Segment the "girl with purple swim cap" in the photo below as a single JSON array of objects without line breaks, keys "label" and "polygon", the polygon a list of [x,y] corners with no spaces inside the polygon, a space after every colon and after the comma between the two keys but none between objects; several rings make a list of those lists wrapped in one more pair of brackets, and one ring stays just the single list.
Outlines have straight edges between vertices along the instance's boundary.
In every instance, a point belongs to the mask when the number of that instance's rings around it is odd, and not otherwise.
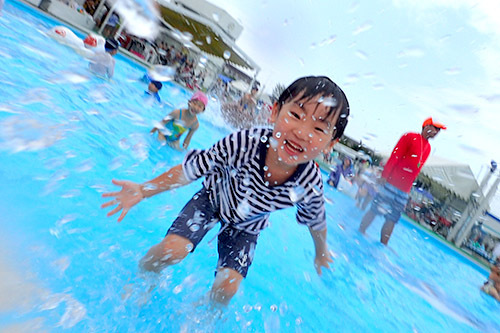
[{"label": "girl with purple swim cap", "polygon": [[194,133],[199,127],[197,116],[203,112],[204,112],[205,108],[208,103],[208,98],[203,92],[197,91],[192,96],[188,103],[188,109],[177,109],[173,111],[162,120],[161,123],[154,127],[150,132],[153,133],[158,132],[158,138],[165,141],[170,146],[178,150],[181,150],[180,143],[180,138],[184,132],[188,132],[186,137],[182,145],[182,149],[187,149],[187,148]]}]

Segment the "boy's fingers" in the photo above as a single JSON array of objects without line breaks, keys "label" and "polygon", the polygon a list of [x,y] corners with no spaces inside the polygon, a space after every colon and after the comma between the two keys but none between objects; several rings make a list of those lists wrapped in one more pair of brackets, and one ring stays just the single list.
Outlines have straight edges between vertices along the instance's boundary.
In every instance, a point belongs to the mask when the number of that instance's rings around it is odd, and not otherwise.
[{"label": "boy's fingers", "polygon": [[122,209],[122,208],[121,204],[116,207],[116,208],[109,212],[108,213],[107,215],[108,217],[113,215]]},{"label": "boy's fingers", "polygon": [[102,197],[113,197],[117,196],[120,192],[106,192],[108,193],[104,193],[103,192]]},{"label": "boy's fingers", "polygon": [[128,212],[128,209],[123,209],[122,213],[121,214],[118,219],[118,222],[121,222]]},{"label": "boy's fingers", "polygon": [[126,181],[112,179],[112,183],[116,185],[121,186],[125,185],[128,182]]},{"label": "boy's fingers", "polygon": [[101,208],[105,208],[116,204],[117,202],[117,200],[113,200],[109,201],[101,205]]}]

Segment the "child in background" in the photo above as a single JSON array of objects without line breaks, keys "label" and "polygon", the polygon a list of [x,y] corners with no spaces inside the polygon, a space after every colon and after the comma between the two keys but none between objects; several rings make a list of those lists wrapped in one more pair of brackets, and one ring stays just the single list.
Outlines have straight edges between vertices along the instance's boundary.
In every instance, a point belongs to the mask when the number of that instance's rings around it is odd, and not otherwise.
[{"label": "child in background", "polygon": [[89,69],[96,74],[100,76],[106,77],[110,79],[114,76],[115,59],[112,57],[117,54],[119,46],[119,42],[114,39],[107,39],[105,43],[105,52],[97,52],[90,58]]},{"label": "child in background", "polygon": [[349,157],[345,156],[341,164],[337,165],[333,171],[329,174],[329,178],[326,182],[331,186],[337,188],[338,185],[340,181],[341,176],[345,178],[345,180],[349,181],[353,178],[353,174],[352,161]]},{"label": "child in background", "polygon": [[161,99],[159,95],[159,92],[162,88],[162,83],[158,81],[152,80],[150,80],[148,86],[148,90],[146,91],[145,92],[146,95],[154,97],[157,102],[161,103]]},{"label": "child in background", "polygon": [[484,292],[488,294],[494,298],[498,301],[500,301],[500,256],[499,256],[495,258],[495,263],[491,268],[490,274],[488,278],[488,279],[481,288]]},{"label": "child in background", "polygon": [[165,140],[168,145],[178,150],[181,150],[180,143],[180,138],[184,132],[188,132],[182,146],[183,149],[187,149],[193,135],[199,127],[197,116],[204,111],[208,102],[207,96],[202,91],[197,91],[192,96],[188,103],[188,109],[177,109],[173,111],[161,121],[161,126],[154,127],[150,132],[153,133],[158,132],[158,138],[161,140]]},{"label": "child in background", "polygon": [[121,211],[118,221],[122,220],[131,208],[144,199],[173,188],[186,185],[199,178],[204,177],[202,189],[187,203],[160,243],[152,247],[139,263],[143,270],[157,272],[182,260],[195,249],[207,232],[220,220],[221,226],[218,236],[218,249],[219,257],[215,279],[211,292],[211,299],[222,304],[228,303],[238,289],[252,262],[259,234],[268,224],[268,217],[271,212],[293,206],[297,206],[296,221],[308,227],[315,246],[314,264],[318,274],[332,262],[326,241],[327,229],[321,172],[314,160],[323,151],[331,149],[344,132],[349,112],[348,101],[342,90],[328,77],[302,77],[285,89],[273,107],[271,117],[275,128],[253,128],[235,132],[205,150],[192,150],[186,156],[182,164],[143,184],[113,180],[114,185],[122,186],[120,191],[102,194],[114,199],[103,204],[102,208],[118,205],[106,215],[110,216]]}]

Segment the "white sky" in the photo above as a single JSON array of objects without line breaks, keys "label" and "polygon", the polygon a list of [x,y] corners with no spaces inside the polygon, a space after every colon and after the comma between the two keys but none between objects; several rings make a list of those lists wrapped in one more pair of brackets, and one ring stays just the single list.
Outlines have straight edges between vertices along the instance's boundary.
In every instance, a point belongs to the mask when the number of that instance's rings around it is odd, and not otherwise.
[{"label": "white sky", "polygon": [[[242,24],[244,29],[236,44],[262,67],[258,79],[269,93],[278,82],[287,85],[297,78],[306,75],[328,75],[345,91],[351,105],[351,116],[345,133],[350,137],[362,140],[368,147],[381,151],[390,151],[401,135],[407,131],[419,131],[423,120],[429,116],[447,125],[448,130],[441,132],[432,143],[432,154],[451,160],[469,164],[477,177],[481,177],[492,159],[500,161],[500,84],[500,0],[380,0],[358,1],[322,0],[208,0],[226,11]],[[493,213],[500,216],[500,196],[498,192]]]}]

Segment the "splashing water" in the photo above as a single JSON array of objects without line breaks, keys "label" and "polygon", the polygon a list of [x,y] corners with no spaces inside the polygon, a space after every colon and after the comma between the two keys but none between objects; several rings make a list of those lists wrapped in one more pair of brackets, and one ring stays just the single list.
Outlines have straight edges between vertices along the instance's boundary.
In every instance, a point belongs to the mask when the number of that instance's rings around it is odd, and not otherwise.
[{"label": "splashing water", "polygon": [[[0,213],[5,223],[0,223],[0,264],[3,272],[0,281],[0,304],[7,308],[7,316],[0,315],[0,331],[33,323],[31,331],[120,332],[135,331],[139,332],[318,331],[391,331],[396,327],[402,331],[500,332],[496,315],[499,307],[494,300],[481,294],[478,288],[488,273],[450,250],[403,218],[396,227],[388,249],[377,242],[383,219],[376,219],[364,238],[356,231],[363,214],[350,198],[328,186],[324,187],[328,230],[327,244],[337,255],[331,269],[318,276],[314,267],[314,246],[307,228],[295,223],[297,209],[281,210],[271,215],[269,228],[261,233],[249,273],[231,303],[222,310],[213,308],[207,298],[217,265],[217,243],[208,240],[217,236],[220,227],[215,226],[185,260],[155,276],[142,275],[137,264],[150,248],[161,240],[185,203],[200,189],[201,180],[144,201],[132,209],[119,225],[98,207],[103,203],[101,193],[118,190],[109,182],[114,178],[145,182],[167,169],[182,162],[184,154],[164,146],[148,133],[155,121],[162,119],[176,105],[185,104],[192,93],[168,81],[160,93],[173,104],[149,108],[142,97],[145,85],[137,80],[147,71],[118,55],[113,82],[106,83],[90,75],[86,81],[64,79],[66,83],[54,84],[45,79],[72,72],[83,76],[87,64],[79,55],[47,38],[42,32],[59,23],[37,15],[30,8],[8,1],[1,16],[0,53],[12,56],[1,58],[3,68],[12,83],[1,85],[0,98],[7,112],[0,113],[2,140],[0,171]],[[207,110],[199,117],[200,128],[193,137],[189,148],[203,149],[225,136],[229,129],[215,122],[218,104],[210,100]],[[102,91],[102,102],[92,102],[92,91]],[[288,195],[299,201],[302,190],[295,189]],[[51,56],[35,53],[35,49],[50,50]],[[31,91],[29,105],[23,97]],[[29,48],[18,45],[20,37]],[[82,64],[76,70],[69,64]]]}]

